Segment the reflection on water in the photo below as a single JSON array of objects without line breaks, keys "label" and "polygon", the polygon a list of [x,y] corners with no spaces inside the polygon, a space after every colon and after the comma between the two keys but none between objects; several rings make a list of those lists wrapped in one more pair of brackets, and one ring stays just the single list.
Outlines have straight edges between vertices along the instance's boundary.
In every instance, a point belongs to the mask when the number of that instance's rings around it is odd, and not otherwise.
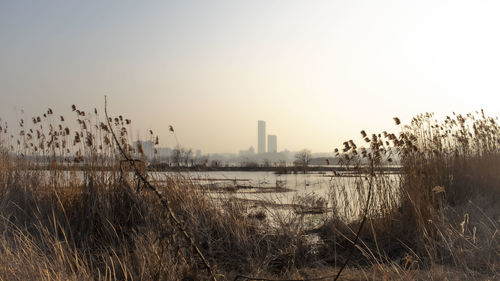
[{"label": "reflection on water", "polygon": [[[211,172],[151,172],[148,177],[156,184],[160,185],[166,182],[165,180],[171,177],[188,182],[199,188],[206,196],[220,202],[227,200],[236,200],[247,202],[249,206],[257,211],[264,209],[269,218],[276,215],[285,216],[293,212],[307,215],[311,218],[319,218],[324,214],[333,214],[347,221],[359,218],[366,200],[368,188],[371,182],[373,193],[370,215],[383,215],[379,210],[388,210],[397,206],[398,198],[399,175],[395,174],[378,175],[375,179],[370,180],[369,176],[361,175],[345,174],[340,176],[329,173],[289,174],[276,174],[272,172],[218,171]],[[54,172],[42,171],[25,171],[33,173],[42,173],[46,175],[45,180],[50,181],[61,181],[82,182],[87,181],[85,171],[58,171],[55,179]],[[112,173],[103,171],[101,175],[113,177]]]},{"label": "reflection on water", "polygon": [[[169,174],[178,176],[195,184],[208,196],[215,199],[243,200],[254,208],[264,208],[267,213],[272,216],[277,214],[284,215],[293,211],[306,214],[311,217],[316,217],[321,214],[334,210],[336,214],[346,220],[352,220],[358,218],[362,211],[370,182],[372,186],[372,196],[371,215],[379,215],[379,209],[394,208],[398,201],[396,193],[399,182],[399,175],[394,174],[380,175],[371,180],[365,175],[352,176],[354,175],[336,176],[331,173],[285,174],[276,174],[272,172],[251,172],[218,171],[214,172],[188,172]],[[162,172],[152,174],[153,178],[160,178],[168,175]]]}]

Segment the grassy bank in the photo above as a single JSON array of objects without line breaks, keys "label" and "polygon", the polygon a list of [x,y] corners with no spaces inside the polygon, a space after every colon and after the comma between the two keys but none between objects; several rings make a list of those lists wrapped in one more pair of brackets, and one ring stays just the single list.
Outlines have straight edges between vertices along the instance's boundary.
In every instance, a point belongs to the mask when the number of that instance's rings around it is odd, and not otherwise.
[{"label": "grassy bank", "polygon": [[[2,125],[0,137],[0,278],[4,280],[209,280],[232,280],[239,275],[279,279],[307,279],[334,275],[347,260],[348,265],[340,280],[461,280],[465,279],[494,280],[500,278],[500,209],[497,203],[500,196],[500,135],[497,120],[480,114],[462,116],[456,115],[438,123],[430,114],[418,116],[409,125],[400,125],[400,132],[368,135],[364,132],[366,150],[349,141],[345,143],[340,155],[344,165],[360,169],[354,187],[343,185],[334,179],[328,200],[331,210],[321,215],[321,225],[313,229],[308,228],[303,215],[295,213],[273,217],[272,222],[263,215],[257,216],[242,202],[229,199],[212,199],[202,194],[194,183],[171,176],[162,179],[156,194],[133,173],[133,165],[125,161],[117,148],[118,143],[129,156],[134,153],[128,135],[130,121],[122,117],[111,118],[110,122],[95,111],[86,113],[74,107],[77,127],[66,125],[65,117],[55,116],[50,109],[43,118],[34,117],[30,123],[21,121],[15,134]],[[401,160],[402,172],[397,184],[389,180],[380,170],[382,159],[392,158]],[[44,171],[31,169],[32,165],[26,156],[35,154],[52,159],[52,169]],[[82,171],[69,171],[57,167],[73,164],[89,167]],[[195,249],[201,252],[213,272],[212,277]],[[146,167],[137,161],[140,174],[147,177]],[[194,248],[184,233],[194,240]],[[112,130],[118,139],[115,144]],[[103,166],[109,167],[104,173]]]}]

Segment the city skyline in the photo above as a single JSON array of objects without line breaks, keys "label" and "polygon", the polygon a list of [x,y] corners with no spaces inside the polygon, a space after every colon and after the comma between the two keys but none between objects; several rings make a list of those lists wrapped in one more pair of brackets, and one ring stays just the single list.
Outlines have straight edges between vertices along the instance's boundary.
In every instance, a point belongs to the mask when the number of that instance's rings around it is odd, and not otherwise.
[{"label": "city skyline", "polygon": [[[278,153],[277,135],[271,134],[266,134],[266,122],[263,120],[257,120],[257,154]],[[153,155],[154,148],[165,148],[172,149],[181,148],[183,147],[174,147],[172,148],[159,146],[155,146],[153,141],[149,140],[142,140],[138,139],[133,142],[135,150],[138,148],[137,143],[141,142],[145,154],[149,156]],[[252,145],[248,150],[239,150],[238,155],[254,155],[255,151]],[[201,154],[199,149],[198,152],[200,152],[196,154]],[[185,149],[193,149],[191,148],[183,148]],[[323,151],[319,153],[324,153]]]},{"label": "city skyline", "polygon": [[[266,134],[266,122],[263,120],[258,120],[257,123],[258,124],[257,129],[258,133],[257,134],[257,154],[272,153],[276,153],[278,152],[277,147],[277,137],[276,135]],[[266,141],[266,136],[267,138],[267,144]]]}]

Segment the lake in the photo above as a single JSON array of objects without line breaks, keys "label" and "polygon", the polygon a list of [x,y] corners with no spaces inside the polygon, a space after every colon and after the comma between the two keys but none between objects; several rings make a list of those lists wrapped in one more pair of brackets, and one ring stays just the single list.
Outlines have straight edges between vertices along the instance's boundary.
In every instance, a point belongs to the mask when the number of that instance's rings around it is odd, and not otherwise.
[{"label": "lake", "polygon": [[[236,200],[247,202],[250,207],[258,211],[264,211],[273,217],[277,213],[284,214],[292,212],[315,216],[335,210],[337,215],[342,216],[346,220],[352,220],[358,218],[365,201],[370,180],[366,175],[345,174],[321,173],[293,174],[277,174],[271,172],[219,171],[209,172],[156,172],[152,173],[153,178],[161,178],[169,175],[178,177],[182,180],[188,181],[198,187],[206,195],[211,198],[221,200]],[[377,206],[384,204],[389,204],[393,207],[397,204],[396,193],[399,182],[399,175],[395,174],[378,175],[372,182],[373,189],[372,196],[372,215],[377,215]]]}]

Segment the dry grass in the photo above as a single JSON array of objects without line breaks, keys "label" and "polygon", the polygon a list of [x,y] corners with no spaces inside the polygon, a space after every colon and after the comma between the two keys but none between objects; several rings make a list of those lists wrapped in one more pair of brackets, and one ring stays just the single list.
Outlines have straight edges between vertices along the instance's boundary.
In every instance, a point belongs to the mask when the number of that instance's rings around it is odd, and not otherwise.
[{"label": "dry grass", "polygon": [[[202,194],[197,186],[175,176],[152,180],[163,183],[159,187],[175,213],[214,269],[218,280],[231,280],[239,274],[273,278],[304,279],[334,274],[349,255],[370,186],[373,191],[368,218],[347,270],[342,274],[343,280],[454,280],[461,279],[494,280],[499,278],[500,258],[500,209],[496,204],[500,196],[500,132],[496,120],[479,113],[475,115],[456,116],[439,123],[429,114],[418,116],[398,134],[383,133],[370,136],[362,132],[368,148],[357,147],[352,140],[344,143],[342,158],[344,164],[359,172],[356,177],[333,179],[330,198],[302,198],[314,208],[329,209],[321,217],[321,227],[314,229],[307,228],[302,211],[272,218],[273,222],[254,215],[243,202],[210,198]],[[98,113],[81,111],[75,107],[76,128],[72,128],[62,116],[56,117],[51,109],[41,117],[31,118],[33,125],[20,121],[15,137],[2,123],[0,138],[0,280],[204,280],[209,278],[201,262],[183,238],[156,197],[147,190],[130,171],[130,166],[122,162],[106,121],[102,121]],[[120,116],[111,119],[113,130],[118,133],[119,141],[128,153],[136,155],[128,136],[129,120]],[[389,176],[379,170],[389,159],[402,165],[402,174]],[[151,141],[157,139],[151,131]],[[310,235],[318,239],[313,244]]]},{"label": "dry grass", "polygon": [[[431,272],[437,267],[448,268],[467,279],[498,279],[500,264],[500,209],[497,203],[500,196],[500,175],[497,170],[500,165],[500,129],[495,119],[479,113],[449,117],[442,122],[436,121],[431,113],[415,117],[410,124],[402,127],[399,135],[385,133],[374,135],[370,138],[362,131],[370,149],[358,149],[353,142],[344,142],[344,161],[358,170],[365,170],[368,175],[365,180],[357,179],[354,191],[343,185],[335,186],[332,201],[345,217],[355,218],[360,216],[360,203],[366,199],[366,185],[371,182],[374,191],[371,218],[363,233],[357,257],[357,262],[385,267],[396,262],[398,267],[416,269]],[[356,222],[348,224],[335,217],[323,227],[321,234],[326,240],[330,237],[331,248],[341,247],[349,242],[341,242],[352,238],[352,229],[356,230]],[[375,172],[378,165],[383,165],[388,159],[397,160],[402,168],[398,181],[391,181],[389,176]],[[358,198],[352,207],[350,198]],[[397,125],[400,120],[395,118]]]},{"label": "dry grass", "polygon": [[[181,235],[154,194],[150,194],[130,171],[130,166],[122,162],[112,139],[111,131],[105,122],[100,122],[97,113],[86,113],[74,107],[79,128],[69,135],[70,129],[60,124],[52,124],[51,113],[47,112],[45,118],[34,118],[33,129],[21,122],[19,138],[10,138],[6,130],[0,134],[1,149],[0,158],[0,234],[0,280],[46,279],[51,280],[85,279],[92,280],[203,280],[209,277],[197,257]],[[297,233],[271,230],[263,221],[249,215],[245,205],[233,201],[216,202],[201,194],[197,188],[185,180],[170,176],[153,182],[162,182],[161,190],[175,213],[219,275],[218,279],[226,279],[239,273],[267,274],[272,277],[291,273],[298,262],[307,263],[301,256],[306,244],[304,237]],[[112,119],[114,131],[119,133],[120,143],[129,153],[135,154],[128,140],[127,127],[131,122],[121,117]],[[57,118],[57,122],[66,118]]]}]

